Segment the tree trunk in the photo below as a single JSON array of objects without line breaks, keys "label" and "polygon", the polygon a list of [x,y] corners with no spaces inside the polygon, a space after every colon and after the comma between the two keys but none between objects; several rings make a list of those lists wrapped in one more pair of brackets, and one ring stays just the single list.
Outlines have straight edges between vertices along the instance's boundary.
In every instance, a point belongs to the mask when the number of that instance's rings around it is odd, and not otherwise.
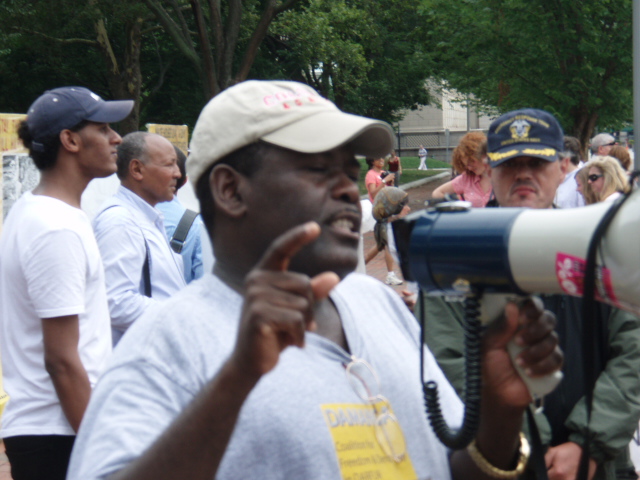
[{"label": "tree trunk", "polygon": [[141,19],[137,19],[126,25],[126,35],[127,41],[124,64],[123,68],[119,65],[108,36],[104,20],[100,17],[94,24],[98,44],[107,65],[107,79],[110,92],[115,99],[134,99],[134,107],[131,114],[120,123],[120,131],[123,135],[139,129],[140,95],[142,80],[140,65],[141,37]]},{"label": "tree trunk", "polygon": [[571,130],[571,134],[580,140],[581,148],[581,158],[586,161],[588,158],[588,146],[599,117],[597,113],[590,112],[583,108],[580,108],[578,112],[573,112],[572,117],[574,120]]},{"label": "tree trunk", "polygon": [[211,45],[209,41],[208,34],[202,8],[198,0],[191,0],[191,6],[195,21],[197,30],[201,56],[202,60],[203,78],[205,100],[208,100],[219,92],[219,88],[217,80],[219,76],[216,72],[216,65],[214,62]]},{"label": "tree trunk", "polygon": [[120,83],[124,85],[125,91],[122,98],[127,99],[134,99],[135,103],[131,114],[121,124],[123,134],[139,130],[140,110],[140,97],[142,82],[142,77],[140,63],[140,59],[142,39],[141,29],[142,19],[139,18],[134,20],[131,24],[127,25],[127,42],[125,56],[125,66],[122,78]]}]

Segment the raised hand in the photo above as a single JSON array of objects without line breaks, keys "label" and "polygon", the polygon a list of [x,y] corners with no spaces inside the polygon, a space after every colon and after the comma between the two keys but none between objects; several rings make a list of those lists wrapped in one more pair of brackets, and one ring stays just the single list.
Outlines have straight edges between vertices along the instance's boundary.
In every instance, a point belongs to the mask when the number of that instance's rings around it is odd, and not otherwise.
[{"label": "raised hand", "polygon": [[313,314],[316,301],[326,298],[332,288],[340,282],[339,276],[332,272],[325,272],[311,278],[303,274],[288,271],[290,260],[301,248],[315,240],[320,235],[320,226],[313,221],[293,228],[274,240],[261,259],[245,279],[244,301],[236,347],[231,358],[243,372],[259,377],[274,368],[282,351],[289,346],[303,347],[305,331],[315,329],[315,323]]}]

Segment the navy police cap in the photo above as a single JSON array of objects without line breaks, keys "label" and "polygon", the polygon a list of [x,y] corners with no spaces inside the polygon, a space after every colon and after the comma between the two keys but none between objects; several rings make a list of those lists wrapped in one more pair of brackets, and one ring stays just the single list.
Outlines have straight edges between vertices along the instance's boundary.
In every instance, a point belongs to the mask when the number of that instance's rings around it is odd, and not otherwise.
[{"label": "navy police cap", "polygon": [[487,135],[489,163],[491,167],[497,166],[513,158],[525,156],[539,158],[552,162],[558,160],[558,155],[563,149],[564,134],[560,125],[553,115],[545,111],[537,109],[522,109],[507,113],[492,122]]}]

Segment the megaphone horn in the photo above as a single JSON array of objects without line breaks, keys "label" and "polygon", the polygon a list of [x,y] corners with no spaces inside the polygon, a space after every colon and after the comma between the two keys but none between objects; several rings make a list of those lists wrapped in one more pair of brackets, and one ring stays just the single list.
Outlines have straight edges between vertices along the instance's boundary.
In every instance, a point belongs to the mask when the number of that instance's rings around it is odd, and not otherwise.
[{"label": "megaphone horn", "polygon": [[[412,224],[408,249],[409,277],[413,277],[427,293],[444,294],[461,294],[460,289],[468,285],[486,293],[544,294],[565,294],[582,297],[588,247],[594,232],[612,204],[600,203],[590,206],[573,209],[533,209],[511,208],[466,209],[449,211],[434,209],[415,213],[404,219]],[[640,236],[640,192],[635,191],[620,208],[607,229],[599,245],[597,261],[596,299],[640,316],[640,248],[637,241]]]}]

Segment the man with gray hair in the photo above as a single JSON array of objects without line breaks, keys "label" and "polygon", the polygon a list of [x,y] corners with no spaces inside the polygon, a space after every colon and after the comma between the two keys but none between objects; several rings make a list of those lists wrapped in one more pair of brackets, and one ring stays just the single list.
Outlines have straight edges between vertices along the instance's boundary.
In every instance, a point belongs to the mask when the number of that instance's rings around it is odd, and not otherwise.
[{"label": "man with gray hair", "polygon": [[162,214],[154,207],[157,203],[172,200],[181,174],[177,165],[177,156],[173,145],[162,136],[145,132],[135,132],[126,135],[118,149],[117,172],[121,185],[115,195],[105,202],[93,222],[93,226],[104,264],[108,298],[114,345],[118,342],[126,330],[151,306],[177,292],[186,284],[183,275],[183,265],[181,257],[173,252],[166,237]]},{"label": "man with gray hair", "polygon": [[605,156],[608,155],[611,149],[616,143],[615,138],[611,135],[607,133],[600,133],[592,138],[590,142],[590,146],[592,154],[595,155]]},{"label": "man with gray hair", "polygon": [[[640,319],[629,313],[598,303],[595,308],[606,326],[599,332],[594,346],[585,351],[580,340],[584,329],[582,315],[583,299],[567,295],[540,295],[544,307],[555,314],[561,347],[567,354],[563,368],[564,379],[556,389],[544,398],[544,408],[536,412],[534,424],[539,427],[543,445],[548,446],[544,459],[551,480],[572,480],[576,478],[585,443],[590,442],[588,480],[617,480],[637,478],[629,461],[628,447],[640,417]],[[487,206],[553,209],[557,189],[564,177],[561,163],[568,161],[566,137],[557,119],[546,111],[535,109],[523,109],[506,113],[492,122],[487,135],[490,173],[495,199]],[[425,307],[427,342],[450,381],[459,390],[463,389],[464,363],[464,312],[460,303],[447,301],[444,296],[428,300]],[[592,390],[593,408],[589,423],[586,414],[587,382],[584,367],[588,355],[594,359],[597,380]],[[535,479],[535,463],[531,462],[522,479]]]}]

